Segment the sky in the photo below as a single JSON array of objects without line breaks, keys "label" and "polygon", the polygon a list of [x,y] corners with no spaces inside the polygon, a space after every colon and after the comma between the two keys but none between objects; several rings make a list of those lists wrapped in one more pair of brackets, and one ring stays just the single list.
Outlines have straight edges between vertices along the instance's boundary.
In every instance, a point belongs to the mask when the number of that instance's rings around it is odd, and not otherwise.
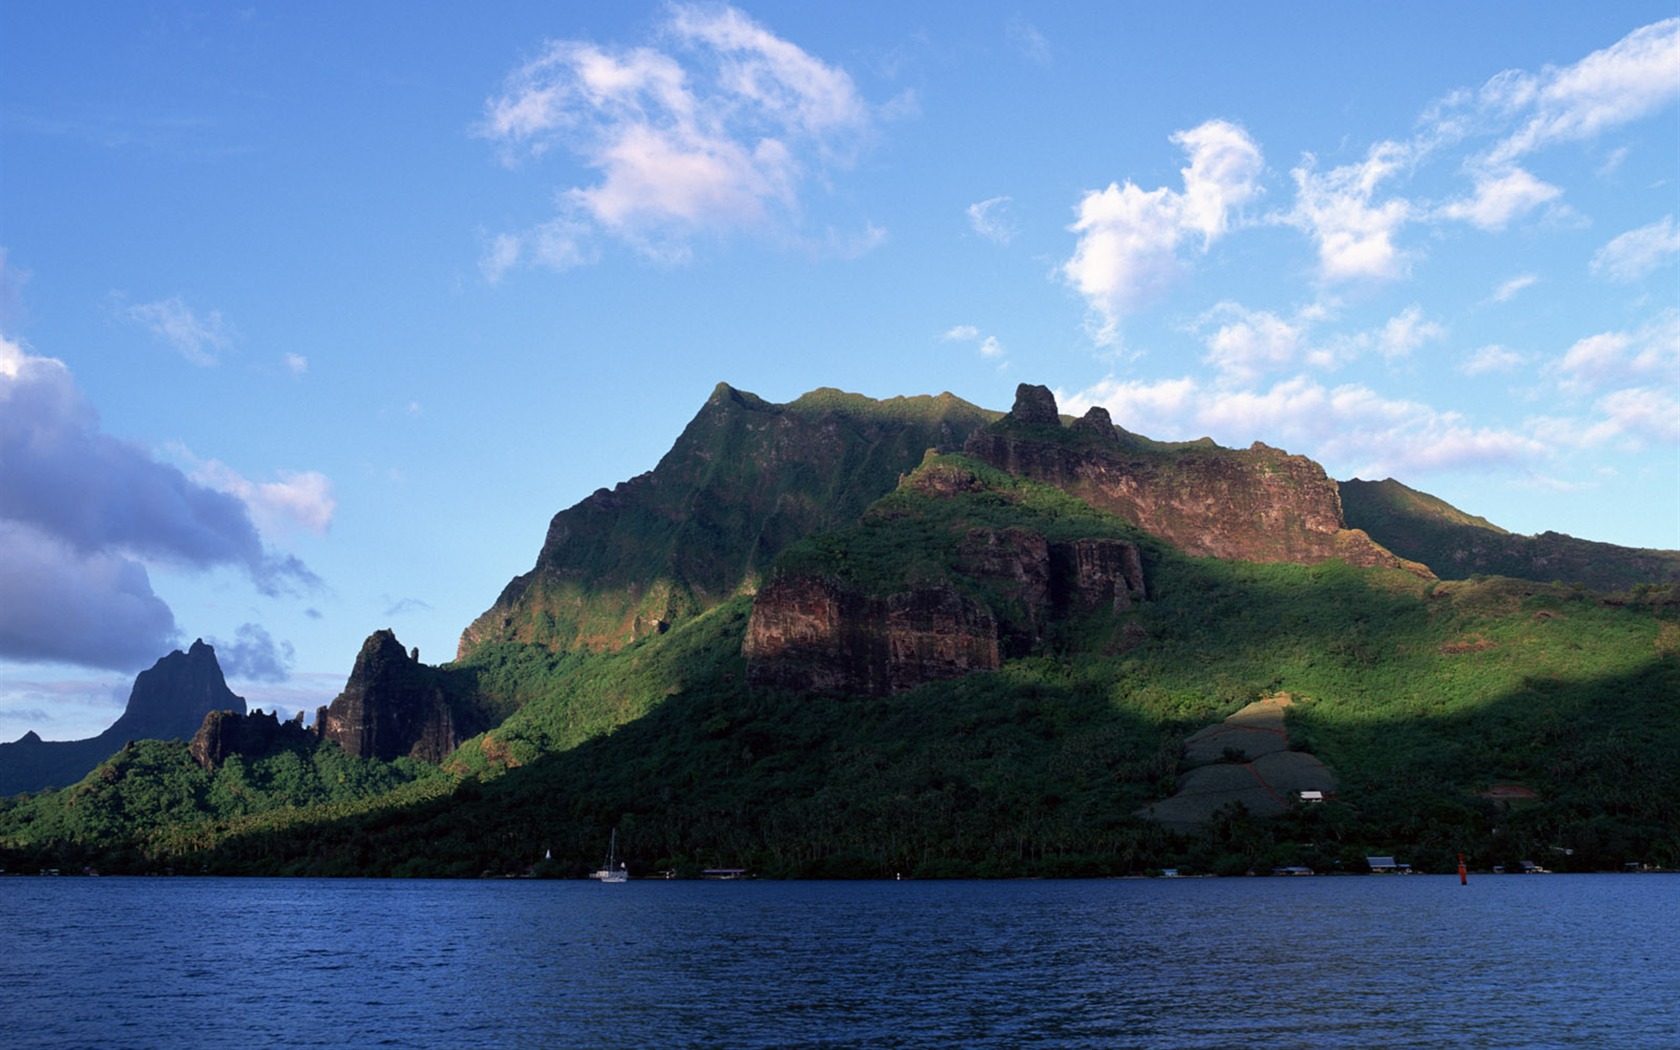
[{"label": "sky", "polygon": [[1157,439],[1269,444],[1314,458],[1336,479],[1393,477],[1518,534],[1552,531],[1635,547],[1680,548],[1680,27],[1673,2],[1413,4],[943,4],[181,3],[0,4],[0,739],[91,737],[117,717],[136,672],[199,637],[215,645],[231,686],[255,707],[311,713],[341,690],[364,637],[387,626],[431,664],[453,658],[460,631],[533,563],[553,513],[653,467],[720,380],[780,403],[824,385],[878,397],[946,392],[1003,411],[1021,382],[1050,386],[1066,414],[1104,404],[1120,426]]}]

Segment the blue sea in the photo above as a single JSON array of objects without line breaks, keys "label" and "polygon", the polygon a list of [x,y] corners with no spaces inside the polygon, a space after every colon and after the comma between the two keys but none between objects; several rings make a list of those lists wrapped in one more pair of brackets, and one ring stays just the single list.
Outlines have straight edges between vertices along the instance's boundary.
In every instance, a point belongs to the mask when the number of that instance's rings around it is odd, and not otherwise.
[{"label": "blue sea", "polygon": [[11,1048],[354,1047],[835,1048],[1680,1047],[1680,878],[1663,875],[1513,875],[1458,878],[1430,876],[967,882],[632,882],[287,880],[15,877],[0,879],[0,1045]]}]

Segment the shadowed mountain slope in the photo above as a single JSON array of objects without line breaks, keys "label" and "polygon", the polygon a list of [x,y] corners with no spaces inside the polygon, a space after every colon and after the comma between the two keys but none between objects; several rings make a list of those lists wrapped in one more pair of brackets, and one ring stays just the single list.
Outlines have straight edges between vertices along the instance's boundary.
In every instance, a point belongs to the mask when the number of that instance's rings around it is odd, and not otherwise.
[{"label": "shadowed mountain slope", "polygon": [[1514,535],[1480,517],[1469,515],[1436,498],[1391,479],[1373,482],[1356,479],[1339,483],[1342,504],[1350,527],[1358,528],[1395,553],[1427,565],[1441,579],[1466,579],[1473,575],[1495,575],[1536,581],[1580,584],[1598,591],[1623,591],[1644,584],[1680,583],[1680,551],[1629,548],[1547,532],[1534,536]]}]

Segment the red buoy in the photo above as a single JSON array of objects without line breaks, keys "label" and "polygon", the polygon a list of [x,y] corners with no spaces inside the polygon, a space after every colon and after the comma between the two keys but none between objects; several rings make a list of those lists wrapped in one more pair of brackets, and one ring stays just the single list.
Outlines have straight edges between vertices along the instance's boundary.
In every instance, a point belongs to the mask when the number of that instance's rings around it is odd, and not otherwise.
[{"label": "red buoy", "polygon": [[1462,854],[1458,854],[1458,874],[1462,885],[1467,885],[1467,869]]}]

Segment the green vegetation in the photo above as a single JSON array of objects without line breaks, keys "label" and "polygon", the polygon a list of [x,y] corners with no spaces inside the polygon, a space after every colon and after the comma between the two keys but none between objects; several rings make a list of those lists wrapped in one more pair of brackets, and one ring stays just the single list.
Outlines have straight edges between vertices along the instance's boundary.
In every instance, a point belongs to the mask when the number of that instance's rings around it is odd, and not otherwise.
[{"label": "green vegetation", "polygon": [[[1614,869],[1629,861],[1679,866],[1680,592],[1670,585],[1617,595],[1506,578],[1429,582],[1399,571],[1192,559],[1068,495],[955,456],[932,456],[850,526],[789,544],[772,571],[829,574],[868,594],[885,594],[923,580],[953,582],[1009,619],[1023,616],[1005,584],[963,575],[962,545],[974,530],[1028,530],[1054,541],[1103,537],[1135,542],[1143,556],[1148,596],[1120,614],[1105,609],[1064,622],[993,670],[876,699],[748,689],[741,650],[753,599],[739,593],[610,651],[558,650],[506,639],[482,645],[445,672],[476,690],[482,709],[514,713],[458,750],[442,767],[357,762],[328,745],[231,760],[213,775],[197,768],[180,745],[136,744],[70,789],[0,803],[0,864],[266,873],[472,876],[484,873],[578,874],[595,866],[612,828],[635,873],[743,866],[762,874],[799,877],[1097,875],[1165,868],[1233,873],[1301,863],[1319,870],[1362,870],[1366,854],[1398,855],[1421,870],[1450,870],[1460,851],[1478,866],[1535,859],[1554,869]],[[1169,796],[1186,769],[1183,740],[1255,700],[1287,692],[1290,746],[1315,753],[1339,779],[1333,799],[1267,820],[1225,810],[1195,833],[1178,834],[1137,815],[1149,802]]]}]

